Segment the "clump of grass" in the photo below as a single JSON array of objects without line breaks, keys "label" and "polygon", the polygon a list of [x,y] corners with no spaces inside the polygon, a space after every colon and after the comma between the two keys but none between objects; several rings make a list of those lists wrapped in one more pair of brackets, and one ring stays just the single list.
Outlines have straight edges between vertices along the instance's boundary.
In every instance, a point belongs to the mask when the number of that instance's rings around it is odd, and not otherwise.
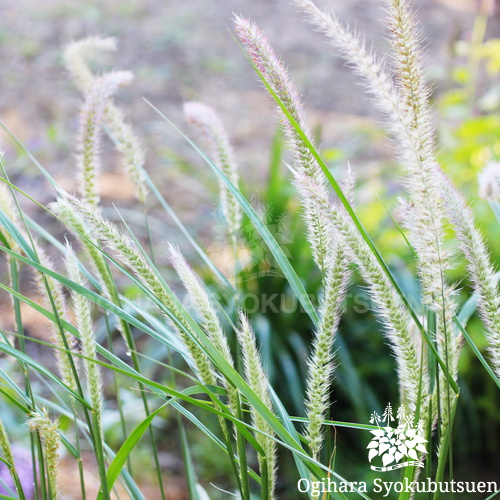
[{"label": "clump of grass", "polygon": [[[404,0],[386,0],[393,73],[389,73],[360,37],[310,0],[294,0],[362,78],[376,105],[386,116],[385,124],[394,139],[396,156],[405,170],[405,194],[398,205],[403,233],[414,251],[422,310],[416,312],[357,215],[354,174],[349,166],[339,181],[332,175],[316,146],[299,94],[283,63],[257,24],[238,15],[234,18],[236,33],[272,100],[294,160],[290,168],[300,203],[312,259],[322,275],[322,300],[316,309],[305,292],[306,276],[299,276],[276,240],[243,195],[232,142],[215,110],[194,101],[184,104],[185,117],[203,131],[211,146],[210,156],[195,147],[220,179],[221,205],[227,229],[236,251],[244,212],[266,244],[311,319],[312,342],[307,353],[307,378],[302,399],[306,418],[291,417],[270,384],[265,359],[259,348],[259,326],[240,309],[235,318],[227,302],[241,306],[237,284],[204,282],[184,256],[185,250],[162,241],[193,308],[185,307],[163,273],[125,223],[123,228],[102,215],[96,182],[101,164],[99,146],[102,128],[113,138],[142,204],[146,202],[144,155],[139,139],[112,100],[117,88],[132,81],[130,72],[93,73],[88,64],[93,54],[117,49],[113,38],[90,38],[70,44],[64,53],[67,67],[84,96],[77,150],[78,196],[67,195],[44,170],[59,194],[48,210],[73,234],[82,253],[57,242],[25,214],[16,198],[25,194],[9,182],[6,171],[0,185],[0,241],[10,271],[3,289],[10,293],[15,316],[15,332],[1,332],[0,351],[17,362],[0,372],[6,388],[1,394],[28,423],[38,498],[58,498],[59,448],[63,446],[79,465],[81,497],[86,497],[84,456],[90,451],[99,470],[99,500],[108,500],[117,479],[131,499],[144,499],[139,486],[140,473],[131,459],[134,448],[147,430],[161,498],[166,498],[154,420],[167,407],[177,413],[180,442],[191,498],[202,497],[185,429],[187,421],[218,449],[233,467],[231,493],[248,500],[258,491],[262,500],[277,498],[280,487],[279,451],[292,453],[300,479],[347,481],[333,464],[340,462],[324,429],[328,425],[358,429],[363,422],[336,422],[331,393],[337,359],[335,349],[352,272],[356,268],[373,301],[373,308],[395,359],[403,415],[418,416],[420,441],[430,440],[431,447],[419,459],[427,461],[425,476],[442,482],[447,469],[453,478],[453,423],[459,393],[458,364],[464,336],[494,382],[500,387],[500,298],[496,268],[468,205],[437,163],[428,91],[421,62],[419,43],[410,3]],[[467,265],[477,306],[489,343],[489,360],[485,359],[460,321],[458,292],[446,274],[455,263],[445,235],[451,226]],[[51,347],[56,353],[59,375],[55,375],[26,350],[21,301],[50,320]],[[112,373],[116,393],[111,396],[120,416],[125,442],[112,450],[105,425],[107,408],[103,377]],[[129,423],[120,398],[120,388],[133,382],[139,389],[143,413]],[[9,467],[19,498],[24,499],[6,427],[0,419],[0,446],[3,462]],[[44,304],[38,304],[21,291],[18,274],[22,265],[32,268]],[[498,165],[490,165],[481,177],[481,193],[494,203],[498,193]],[[58,270],[46,255],[47,242],[65,257],[66,270]],[[116,284],[124,279],[132,283],[144,301],[131,301]],[[220,273],[178,220],[190,244]],[[130,360],[115,355],[116,342],[123,342]],[[408,467],[403,477],[415,481],[423,471]],[[113,340],[110,317],[114,317],[123,339]],[[99,340],[97,323],[105,323],[108,343]],[[47,392],[33,383],[35,375],[46,381]],[[151,190],[164,207],[168,207],[151,180]],[[232,301],[216,300],[222,286]],[[158,354],[159,360],[145,355],[143,344]],[[70,290],[74,322],[66,299],[65,288]],[[83,363],[86,385],[81,383],[78,368]],[[228,340],[234,333],[238,347],[233,351]],[[7,333],[14,333],[17,345],[7,342]],[[143,357],[155,368],[144,369]],[[48,415],[59,415],[64,426]],[[217,427],[205,415],[214,414]],[[437,447],[431,445],[437,429]],[[17,369],[23,377],[11,376]]]}]

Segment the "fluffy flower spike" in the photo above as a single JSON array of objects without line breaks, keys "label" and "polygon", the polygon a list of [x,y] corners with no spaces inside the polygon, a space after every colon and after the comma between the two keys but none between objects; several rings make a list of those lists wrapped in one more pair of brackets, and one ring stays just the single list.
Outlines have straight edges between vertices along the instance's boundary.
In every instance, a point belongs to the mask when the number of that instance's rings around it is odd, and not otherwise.
[{"label": "fluffy flower spike", "polygon": [[[144,153],[140,141],[131,127],[126,121],[122,111],[110,102],[105,108],[104,117],[107,129],[114,140],[117,148],[124,157],[124,169],[136,188],[136,196],[140,202],[144,203],[148,192],[145,181],[143,169],[145,161]],[[112,38],[89,37],[72,43],[67,46],[64,53],[65,63],[79,89],[86,95],[98,77],[90,69],[88,62],[93,56],[102,52],[116,51],[116,39]]]},{"label": "fluffy flower spike", "polygon": [[479,195],[481,198],[500,202],[500,163],[496,162],[490,162],[481,172],[478,177],[479,187]]},{"label": "fluffy flower spike", "polygon": [[[103,390],[100,366],[95,362],[97,359],[97,347],[91,313],[91,305],[90,301],[80,294],[71,289],[71,294],[73,302],[76,320],[76,324],[81,337],[82,348],[82,352],[85,357],[83,363],[87,379],[87,384],[91,402],[94,411],[96,415],[101,434],[102,434],[101,420],[103,403]],[[66,268],[68,273],[68,277],[73,281],[82,286],[87,287],[88,285],[79,268],[79,260],[69,244],[66,246]]]},{"label": "fluffy flower spike", "polygon": [[100,134],[101,124],[105,110],[111,98],[120,86],[128,85],[133,79],[131,72],[111,72],[94,80],[90,86],[81,110],[80,119],[80,127],[78,155],[78,163],[80,178],[80,189],[82,193],[82,199],[92,207],[97,208],[99,201],[99,196],[96,184],[96,177],[100,170]]},{"label": "fluffy flower spike", "polygon": [[55,499],[58,498],[58,470],[59,454],[60,436],[58,430],[58,420],[51,420],[46,410],[43,410],[42,413],[35,413],[31,414],[28,423],[30,430],[38,433],[44,445],[45,453],[45,457],[47,465],[47,472],[51,493],[51,497]]},{"label": "fluffy flower spike", "polygon": [[135,275],[149,287],[152,292],[180,322],[184,328],[180,329],[172,323],[173,330],[178,331],[190,354],[201,379],[205,384],[214,385],[216,379],[212,364],[207,356],[192,338],[196,334],[184,317],[173,298],[173,293],[160,279],[155,271],[127,235],[123,234],[114,224],[100,215],[96,210],[69,194],[65,194],[65,201],[70,204],[74,211],[82,217],[85,223],[97,233],[99,239],[112,250],[117,253],[121,261],[130,268]]},{"label": "fluffy flower spike", "polygon": [[[253,64],[257,67],[269,85],[285,106],[288,111],[312,143],[313,141],[311,131],[307,125],[298,92],[290,78],[283,63],[275,53],[267,39],[255,23],[240,16],[235,16],[235,24],[236,32]],[[323,219],[321,213],[310,199],[301,190],[300,184],[296,184],[303,207],[303,215],[308,234],[308,238],[315,262],[322,271],[326,272],[329,257],[328,252],[332,242],[332,235],[329,222]],[[281,118],[281,123],[294,156],[296,169],[314,180],[315,184],[323,195],[327,195],[326,185],[323,173],[316,161],[289,121],[283,114],[280,107],[275,106]]]},{"label": "fluffy flower spike", "polygon": [[[261,357],[257,347],[255,335],[247,317],[241,310],[239,316],[240,322],[240,326],[237,330],[237,337],[241,347],[245,377],[249,386],[270,411],[273,411],[273,407],[269,393],[269,384],[268,379],[261,362]],[[253,425],[264,434],[256,433],[256,439],[263,449],[265,453],[265,462],[259,454],[259,462],[261,469],[261,474],[267,473],[269,488],[269,499],[274,498],[274,493],[276,480],[277,464],[277,448],[275,440],[267,436],[274,436],[275,434],[266,421],[252,406],[251,413]]]},{"label": "fluffy flower spike", "polygon": [[[238,173],[238,169],[231,144],[222,122],[220,118],[213,108],[199,102],[186,102],[184,105],[184,113],[187,121],[200,128],[203,133],[209,141],[215,163],[218,167],[228,178],[235,187],[238,187],[239,178]],[[235,198],[229,193],[227,188],[224,183],[220,180],[220,198],[222,213],[227,224],[230,236],[235,237],[240,229],[241,221],[241,212],[239,204]]]}]

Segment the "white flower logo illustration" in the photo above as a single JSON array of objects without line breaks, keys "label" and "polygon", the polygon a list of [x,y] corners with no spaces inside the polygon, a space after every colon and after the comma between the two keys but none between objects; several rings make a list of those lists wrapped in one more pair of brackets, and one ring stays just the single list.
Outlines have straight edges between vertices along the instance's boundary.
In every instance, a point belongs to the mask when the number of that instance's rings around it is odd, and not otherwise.
[{"label": "white flower logo illustration", "polygon": [[[375,411],[371,416],[370,423],[377,425],[378,429],[370,431],[373,437],[367,447],[369,450],[368,458],[370,462],[377,457],[381,457],[383,467],[371,465],[372,470],[381,471],[387,471],[408,466],[424,467],[421,459],[422,455],[427,453],[425,445],[428,441],[421,436],[420,428],[414,428],[414,418],[405,414],[402,406],[398,411],[397,417],[398,423],[398,427],[391,427],[390,423],[395,420],[392,414],[392,408],[389,403],[381,418]],[[384,427],[379,426],[380,422],[384,422],[388,425]],[[412,460],[401,461],[408,458]]]}]

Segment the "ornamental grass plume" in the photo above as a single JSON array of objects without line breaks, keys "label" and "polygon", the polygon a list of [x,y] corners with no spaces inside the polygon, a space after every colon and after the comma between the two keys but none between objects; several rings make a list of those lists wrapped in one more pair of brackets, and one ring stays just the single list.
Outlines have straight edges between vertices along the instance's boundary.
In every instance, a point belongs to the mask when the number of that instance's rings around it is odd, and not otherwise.
[{"label": "ornamental grass plume", "polygon": [[[233,149],[230,141],[222,122],[220,118],[213,108],[199,102],[186,102],[184,105],[184,113],[187,121],[198,127],[209,141],[215,164],[225,175],[234,186],[238,189],[239,178],[237,165]],[[235,197],[230,193],[222,180],[220,180],[220,204],[222,213],[228,227],[229,237],[235,238],[241,228],[241,211],[240,206]]]},{"label": "ornamental grass plume", "polygon": [[[305,395],[306,416],[308,420],[305,430],[306,438],[312,458],[318,460],[324,437],[322,429],[324,420],[327,418],[330,405],[330,393],[335,365],[333,349],[336,336],[344,306],[344,301],[351,273],[349,268],[350,260],[347,251],[344,247],[342,242],[337,239],[334,244],[325,277],[323,296],[319,312],[320,320],[318,327],[314,335],[312,351],[308,364],[308,371]],[[347,194],[348,199],[352,201],[354,196],[355,182],[351,169],[348,167],[344,181],[344,190]]]},{"label": "ornamental grass plume", "polygon": [[[313,24],[323,32],[362,78],[376,105],[387,117],[387,125],[395,139],[400,160],[407,172],[405,183],[409,192],[412,209],[409,219],[402,220],[416,253],[423,302],[436,316],[436,339],[438,352],[446,366],[446,370],[456,381],[458,362],[462,341],[453,319],[457,309],[456,290],[446,281],[445,274],[450,265],[450,255],[444,244],[445,237],[444,228],[445,214],[440,186],[441,172],[435,158],[428,103],[428,93],[423,84],[422,72],[420,68],[418,43],[408,3],[402,0],[388,0],[389,21],[392,33],[391,38],[396,76],[396,86],[377,58],[367,50],[362,39],[343,26],[335,16],[319,9],[312,0],[295,0],[296,4],[308,14]],[[439,376],[442,437],[446,435],[451,408],[451,393],[448,381],[448,374],[441,370]]]},{"label": "ornamental grass plume", "polygon": [[[226,336],[224,333],[217,314],[208,295],[208,293],[202,281],[189,265],[177,247],[170,244],[168,252],[171,263],[179,276],[195,308],[197,314],[201,321],[201,327],[214,346],[222,355],[229,364],[234,367],[233,359]],[[223,383],[228,391],[229,402],[233,410],[236,406],[238,394],[236,389],[223,378]]]},{"label": "ornamental grass plume", "polygon": [[0,449],[2,450],[3,456],[9,463],[13,464],[14,460],[9,440],[6,431],[4,424],[2,419],[0,417]]},{"label": "ornamental grass plume", "polygon": [[467,260],[468,269],[474,292],[478,298],[478,311],[485,327],[488,340],[491,363],[496,376],[500,379],[500,296],[498,282],[498,275],[491,261],[490,253],[480,232],[475,225],[472,212],[456,189],[444,178],[443,183],[444,197],[451,221],[460,244],[460,248]]},{"label": "ornamental grass plume", "polygon": [[183,315],[174,299],[174,295],[165,282],[161,280],[156,272],[128,236],[124,234],[113,224],[98,213],[91,207],[71,195],[63,194],[64,198],[74,211],[82,217],[86,224],[96,232],[100,240],[118,255],[121,261],[126,264],[139,279],[147,285],[155,298],[167,308],[179,324],[179,328],[173,320],[170,321],[172,328],[177,331],[185,344],[203,383],[210,385],[215,385],[216,376],[212,365],[208,357],[194,339],[196,334]]},{"label": "ornamental grass plume", "polygon": [[80,111],[80,127],[78,143],[78,167],[80,178],[79,188],[82,194],[82,199],[92,207],[97,208],[99,201],[99,195],[96,183],[96,177],[100,170],[100,146],[101,124],[105,110],[111,98],[120,86],[128,85],[133,79],[132,73],[124,71],[120,72],[110,72],[94,80],[86,93],[85,100]]},{"label": "ornamental grass plume", "polygon": [[[104,111],[104,121],[106,125],[106,130],[114,140],[117,148],[124,158],[124,169],[128,176],[135,186],[137,199],[143,204],[146,199],[148,190],[146,185],[143,168],[145,161],[144,151],[139,140],[131,126],[127,123],[121,110],[112,103],[108,103]],[[89,67],[88,60],[102,52],[112,52],[117,50],[116,40],[112,38],[90,37],[70,43],[64,51],[64,58],[66,65],[76,84],[85,96],[99,77],[93,74]]]},{"label": "ornamental grass plume", "polygon": [[[195,273],[189,265],[177,247],[169,244],[169,257],[172,264],[187,291],[189,299],[191,300],[195,308],[197,315],[201,321],[201,327],[204,332],[213,345],[229,364],[234,368],[233,358],[225,335],[216,312],[208,295],[208,293],[201,279]],[[241,418],[241,408],[238,390],[221,375],[221,381],[227,392],[228,406],[235,417]],[[219,416],[219,422],[227,442],[231,438],[227,428],[227,424],[222,417]],[[245,481],[246,469],[244,471],[240,461],[240,480]],[[238,432],[235,427],[234,432],[237,441],[239,437]]]},{"label": "ornamental grass plume", "polygon": [[327,417],[330,404],[330,397],[331,385],[335,368],[333,349],[337,331],[343,310],[343,304],[350,275],[348,268],[349,261],[345,250],[337,243],[330,267],[326,271],[324,286],[324,292],[319,313],[320,321],[314,336],[311,356],[308,362],[308,373],[306,387],[306,416],[308,420],[306,427],[306,438],[312,458],[318,460],[323,441],[323,423]]},{"label": "ornamental grass plume", "polygon": [[[261,358],[257,346],[254,332],[246,315],[240,310],[239,315],[240,325],[236,332],[238,340],[240,344],[245,376],[247,383],[255,394],[270,411],[274,413],[273,407],[269,392],[269,382],[262,365]],[[255,435],[257,441],[264,451],[264,457],[259,454],[258,458],[261,475],[267,474],[268,494],[267,498],[275,498],[275,492],[277,469],[277,447],[276,442],[273,438],[275,433],[263,417],[251,405],[250,409],[253,426],[260,432],[256,432]]]},{"label": "ornamental grass plume", "polygon": [[38,433],[43,443],[44,447],[47,475],[49,483],[51,496],[53,500],[57,500],[59,491],[58,484],[58,472],[59,454],[60,436],[58,430],[59,420],[50,420],[47,410],[43,409],[41,413],[32,413],[28,421],[30,431]]},{"label": "ornamental grass plume", "polygon": [[[265,36],[256,24],[236,14],[234,20],[236,32],[250,59],[270,88],[280,99],[290,114],[311,141],[312,135],[307,125],[298,92],[288,75],[283,63],[275,53]],[[296,185],[303,207],[303,215],[314,260],[323,273],[326,273],[329,249],[332,243],[332,236],[329,222],[323,219],[321,213],[310,199],[302,193],[300,184]],[[284,130],[290,147],[294,154],[297,169],[305,175],[312,178],[322,195],[327,193],[324,175],[313,156],[298,135],[292,125],[279,107],[276,107],[282,118],[280,123]]]},{"label": "ornamental grass plume", "polygon": [[[401,159],[409,174],[406,180],[413,211],[410,223],[406,223],[419,263],[419,272],[424,303],[437,313],[437,329],[436,334],[439,352],[445,360],[450,373],[456,379],[462,338],[455,325],[453,319],[458,307],[455,289],[446,282],[445,272],[450,266],[449,253],[445,247],[444,223],[446,212],[442,201],[441,184],[442,171],[436,159],[433,133],[429,107],[429,94],[421,67],[419,43],[416,27],[408,0],[387,0],[389,23],[398,94],[403,102],[404,112],[408,115],[410,135],[413,139],[413,150],[401,155]],[[449,391],[448,384],[442,384]]]},{"label": "ornamental grass plume", "polygon": [[[114,283],[114,281],[104,256],[99,247],[99,243],[91,233],[91,229],[88,227],[83,219],[64,198],[60,197],[57,201],[51,204],[50,208],[75,235],[89,257],[96,272],[96,277],[101,288],[103,295],[117,306],[121,307],[121,301]],[[129,350],[133,348],[127,335],[128,325],[126,321],[117,316],[117,328],[122,336]]]},{"label": "ornamental grass plume", "polygon": [[2,419],[0,416],[0,448],[3,455],[3,459],[10,464],[9,471],[14,481],[16,480],[14,458],[13,453],[11,447],[5,427]]},{"label": "ornamental grass plume", "polygon": [[[51,323],[51,340],[57,348],[54,351],[59,371],[65,384],[75,392],[77,391],[77,386],[75,378],[75,371],[78,365],[78,359],[72,356],[72,352],[77,351],[77,341],[75,337],[64,330],[63,321],[68,321],[67,305],[63,289],[61,283],[57,280],[40,272],[36,272],[35,279],[39,292],[44,298],[47,310],[52,311],[56,318]],[[38,245],[37,252],[40,263],[49,270],[54,270],[53,263],[42,248]]]},{"label": "ornamental grass plume", "polygon": [[[93,410],[95,414],[101,437],[103,432],[102,427],[103,391],[100,366],[96,363],[97,359],[97,346],[93,324],[91,310],[91,302],[75,290],[71,290],[71,294],[76,321],[76,325],[80,334],[82,349],[84,369],[86,374],[88,391]],[[86,288],[88,285],[79,268],[79,261],[71,246],[67,244],[65,261],[68,277],[74,282]]]}]

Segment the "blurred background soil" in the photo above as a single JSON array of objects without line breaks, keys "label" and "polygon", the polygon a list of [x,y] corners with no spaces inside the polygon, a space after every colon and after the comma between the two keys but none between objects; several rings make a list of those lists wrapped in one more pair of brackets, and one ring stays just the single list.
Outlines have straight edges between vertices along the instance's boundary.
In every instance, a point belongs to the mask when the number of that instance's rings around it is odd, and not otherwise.
[{"label": "blurred background soil", "polygon": [[[177,197],[182,209],[208,202],[202,176],[186,185],[179,178],[178,168],[165,166],[172,158],[170,150],[186,154],[182,142],[141,98],[146,98],[177,123],[183,124],[181,109],[183,101],[196,99],[211,105],[219,111],[232,135],[245,179],[258,186],[266,173],[268,149],[275,127],[275,118],[269,106],[269,100],[233,37],[231,17],[235,11],[255,20],[265,31],[278,52],[282,54],[303,95],[310,121],[323,127],[323,143],[330,146],[346,141],[352,128],[374,113],[363,92],[341,60],[335,57],[321,35],[314,32],[289,0],[165,0],[118,0],[71,2],[67,1],[1,0],[0,34],[1,84],[0,117],[54,176],[70,191],[74,185],[74,139],[77,131],[80,97],[62,65],[61,49],[69,41],[91,35],[114,36],[119,42],[119,52],[102,60],[102,68],[131,69],[137,76],[132,86],[120,92],[117,100],[143,138],[147,151],[147,169],[163,188],[174,206]],[[416,0],[417,13],[429,51],[430,79],[443,70],[440,63],[449,56],[451,43],[458,37],[468,37],[478,0]],[[333,9],[340,18],[355,26],[378,51],[386,48],[382,0],[324,0],[320,3]],[[105,149],[105,174],[102,179],[103,197],[120,202],[131,199],[134,191],[122,178],[117,182],[116,160],[111,148]],[[42,191],[39,177],[19,174],[29,172],[27,159],[17,160],[10,142],[3,143],[11,175],[20,177],[21,187],[34,190],[41,202],[50,201],[52,193]]]}]

